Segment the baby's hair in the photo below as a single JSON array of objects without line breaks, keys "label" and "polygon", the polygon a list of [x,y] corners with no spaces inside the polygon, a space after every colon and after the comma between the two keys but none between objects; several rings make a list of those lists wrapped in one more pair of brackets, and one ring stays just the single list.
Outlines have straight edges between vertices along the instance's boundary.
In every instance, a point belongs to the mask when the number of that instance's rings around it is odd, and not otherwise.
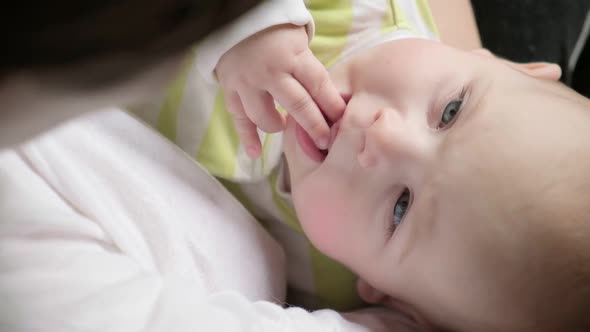
[{"label": "baby's hair", "polygon": [[119,77],[130,75],[146,66],[183,51],[207,34],[243,13],[262,0],[125,0],[121,1],[72,0],[38,1],[32,5],[25,2],[12,2],[0,12],[0,34],[3,45],[0,60],[0,78],[21,70],[59,70],[64,67],[91,62],[101,59],[120,56],[137,60],[116,68],[102,68],[106,71],[104,81],[115,80]]},{"label": "baby's hair", "polygon": [[[521,211],[514,211],[514,214],[522,216],[522,224],[529,229],[531,236],[529,256],[530,265],[526,268],[531,287],[533,327],[525,331],[546,332],[568,331],[575,332],[590,331],[590,172],[590,155],[586,152],[588,142],[567,140],[562,146],[562,151],[547,151],[547,162],[538,168],[550,170],[540,172],[537,182],[539,191],[534,195],[524,198],[518,203],[521,207]],[[564,100],[564,109],[560,110],[562,114],[569,112],[590,112]]]},{"label": "baby's hair", "polygon": [[[530,245],[530,250],[525,247],[521,248],[528,259],[524,267],[521,281],[513,294],[528,297],[524,302],[519,298],[514,298],[515,305],[524,305],[528,308],[514,308],[526,312],[527,322],[522,325],[510,327],[510,332],[586,332],[590,330],[590,228],[581,227],[580,223],[590,223],[590,187],[590,176],[586,182],[573,185],[564,183],[557,185],[557,190],[540,194],[535,197],[523,199],[520,211],[512,211],[514,215],[520,215],[518,222],[531,228],[530,237],[526,240]],[[487,326],[479,325],[459,332],[477,331],[488,332],[505,331],[497,326]],[[550,202],[560,195],[567,196],[573,199],[556,200],[552,207]],[[546,225],[555,225],[558,227],[542,227]],[[527,204],[534,200],[535,204]],[[504,322],[496,322],[504,326]]]},{"label": "baby's hair", "polygon": [[[537,297],[539,301],[535,318],[537,325],[532,331],[570,331],[575,332],[590,331],[590,233],[587,229],[581,228],[579,223],[590,223],[590,211],[588,207],[590,200],[590,193],[587,188],[586,193],[574,199],[579,202],[578,208],[573,204],[564,208],[568,210],[561,217],[568,220],[555,221],[569,223],[565,227],[570,228],[564,237],[559,238],[547,236],[539,241],[547,241],[545,256],[539,263],[543,267],[538,270],[546,275],[531,275],[531,278],[539,279],[536,291],[540,293]],[[554,243],[550,242],[549,238],[553,238]]]}]

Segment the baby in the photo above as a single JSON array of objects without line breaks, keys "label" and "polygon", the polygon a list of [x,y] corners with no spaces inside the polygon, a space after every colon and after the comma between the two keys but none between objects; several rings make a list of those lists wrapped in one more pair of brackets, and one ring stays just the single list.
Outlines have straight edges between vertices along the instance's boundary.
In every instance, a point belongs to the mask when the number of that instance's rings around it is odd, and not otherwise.
[{"label": "baby", "polygon": [[360,53],[331,69],[332,81],[348,102],[344,115],[333,125],[329,151],[321,151],[301,127],[289,116],[284,137],[284,150],[288,164],[289,186],[300,223],[314,245],[324,253],[350,267],[369,283],[391,298],[385,298],[364,286],[364,297],[375,302],[385,302],[410,315],[425,318],[437,327],[457,331],[587,331],[590,327],[587,312],[590,301],[589,249],[590,179],[586,174],[590,166],[590,153],[585,152],[590,141],[590,101],[555,82],[560,76],[560,68],[550,64],[517,65],[496,59],[485,52],[463,52],[436,42],[417,39],[406,39],[385,43]]},{"label": "baby", "polygon": [[[390,8],[398,35],[363,44],[333,61],[312,42],[313,55],[332,68],[327,81],[306,48],[295,54],[309,72],[289,71],[273,84],[261,85],[264,74],[281,72],[294,45],[301,45],[302,28],[282,24],[263,31],[231,48],[216,65],[215,71],[225,94],[217,93],[213,99],[201,91],[211,89],[198,80],[198,70],[191,70],[172,87],[161,111],[151,118],[161,131],[191,153],[253,212],[287,248],[290,280],[301,303],[313,307],[327,305],[344,308],[355,304],[349,288],[355,277],[319,254],[316,248],[355,271],[369,284],[361,284],[361,295],[371,302],[385,302],[412,316],[425,318],[437,327],[459,331],[537,330],[587,329],[583,323],[586,297],[584,264],[578,271],[569,256],[583,262],[584,229],[580,223],[590,191],[572,177],[588,168],[590,160],[580,160],[590,115],[583,111],[590,102],[553,82],[561,76],[558,66],[543,63],[519,65],[497,59],[485,52],[463,52],[423,38],[429,36],[428,24],[406,24],[414,29],[401,29],[417,11],[405,11],[411,2],[400,1]],[[282,130],[285,118],[274,111],[273,97],[289,111],[283,136],[258,134],[257,127],[269,132]],[[203,101],[214,107],[205,117],[191,112],[189,107],[174,107]],[[318,108],[304,92],[286,102],[280,92],[308,91]],[[284,52],[274,56],[269,50],[275,37]],[[559,119],[544,119],[542,113],[558,109]],[[305,244],[305,237],[289,230],[302,228],[314,246]],[[307,291],[320,297],[316,302],[298,294]],[[328,121],[317,121],[320,108]],[[263,156],[254,162],[245,156]],[[550,125],[529,125],[551,120]],[[539,114],[532,122],[528,112]],[[314,98],[317,91],[327,99]],[[549,166],[548,160],[556,160],[556,166]],[[291,197],[297,214],[291,211]],[[561,307],[552,306],[558,298]]]},{"label": "baby", "polygon": [[284,159],[283,139],[286,117],[275,109],[274,99],[293,117],[312,141],[311,145],[326,149],[330,142],[330,124],[342,117],[346,104],[325,68],[355,55],[359,51],[387,41],[409,37],[432,38],[437,34],[426,2],[413,0],[309,1],[275,0],[266,2],[223,31],[207,40],[196,49],[196,55],[162,101],[157,101],[154,107],[141,107],[137,114],[175,142],[222,182],[283,246],[287,257],[287,272],[289,284],[289,303],[312,309],[322,308],[351,309],[365,305],[358,296],[355,287],[357,277],[342,265],[322,254],[305,236],[295,213],[288,184],[288,166]]},{"label": "baby", "polygon": [[456,331],[588,331],[590,327],[587,311],[590,304],[590,222],[590,178],[587,173],[590,168],[590,101],[554,81],[559,77],[559,69],[553,65],[511,66],[486,54],[460,51],[435,42],[407,39],[383,44],[364,52],[333,68],[331,75],[338,89],[348,100],[346,111],[332,128],[331,146],[327,154],[314,147],[295,122],[289,119],[285,135],[285,154],[289,165],[290,185],[299,220],[309,238],[321,251],[350,267],[380,292],[364,285],[361,292],[368,301],[389,303],[412,315],[422,316],[440,328]]}]

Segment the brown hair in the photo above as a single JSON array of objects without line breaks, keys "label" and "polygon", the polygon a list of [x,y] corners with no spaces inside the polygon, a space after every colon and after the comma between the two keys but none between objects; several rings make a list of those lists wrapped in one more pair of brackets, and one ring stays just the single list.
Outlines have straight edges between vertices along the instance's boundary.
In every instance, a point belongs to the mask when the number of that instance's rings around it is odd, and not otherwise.
[{"label": "brown hair", "polygon": [[[533,309],[534,327],[529,331],[570,331],[574,332],[590,331],[590,195],[590,189],[586,180],[580,183],[564,183],[560,186],[569,187],[569,202],[556,200],[554,207],[541,210],[534,214],[544,224],[559,224],[554,227],[539,229],[535,236],[541,247],[536,252],[539,257],[533,258],[530,273],[534,293],[533,298],[536,302]],[[567,194],[562,191],[555,194]]]},{"label": "brown hair", "polygon": [[[590,101],[557,83],[537,80],[537,84],[530,86],[536,94],[556,98],[560,105],[549,104],[552,108],[537,108],[526,112],[511,112],[510,107],[501,108],[486,119],[486,127],[478,128],[479,139],[474,140],[469,131],[464,131],[462,135],[452,136],[453,144],[476,144],[472,150],[479,152],[478,158],[465,158],[456,152],[450,164],[456,172],[468,170],[475,174],[469,184],[487,200],[482,200],[482,206],[494,210],[495,220],[484,221],[506,226],[509,231],[503,234],[525,234],[514,238],[514,249],[520,263],[512,283],[513,288],[507,290],[508,300],[504,312],[520,312],[518,322],[497,321],[484,325],[474,325],[478,321],[452,325],[455,331],[525,332],[590,331]],[[546,117],[555,113],[555,120],[548,122],[536,122],[534,117]],[[520,116],[520,122],[505,122],[506,116]],[[498,135],[494,128],[509,128]],[[555,146],[543,142],[561,142]],[[570,136],[573,131],[581,135]],[[476,179],[486,179],[480,182]]]},{"label": "brown hair", "polygon": [[22,70],[53,70],[58,71],[64,68],[74,68],[79,65],[111,58],[121,57],[131,60],[122,65],[109,66],[102,62],[100,81],[104,83],[129,75],[170,55],[178,54],[203,37],[257,4],[261,0],[163,0],[85,1],[60,0],[36,2],[32,4],[20,2],[12,2],[0,12],[0,34],[3,45],[0,63],[0,77]]}]

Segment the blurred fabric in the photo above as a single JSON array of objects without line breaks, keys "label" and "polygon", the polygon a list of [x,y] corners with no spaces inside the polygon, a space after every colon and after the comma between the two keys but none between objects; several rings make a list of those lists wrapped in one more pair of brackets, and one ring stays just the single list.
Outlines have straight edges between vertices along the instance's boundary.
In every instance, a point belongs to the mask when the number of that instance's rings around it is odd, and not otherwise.
[{"label": "blurred fabric", "polygon": [[571,85],[580,92],[590,97],[590,51],[587,41],[587,36],[582,33],[590,8],[590,0],[471,0],[484,46],[496,54],[511,60],[520,62],[535,61],[542,61],[555,62],[561,66],[564,74],[561,80]]}]

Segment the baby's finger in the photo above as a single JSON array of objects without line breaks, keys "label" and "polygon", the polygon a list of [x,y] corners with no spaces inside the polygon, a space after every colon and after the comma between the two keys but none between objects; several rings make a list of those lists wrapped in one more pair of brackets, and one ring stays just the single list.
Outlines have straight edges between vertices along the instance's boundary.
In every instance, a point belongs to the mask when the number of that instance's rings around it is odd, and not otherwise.
[{"label": "baby's finger", "polygon": [[230,92],[225,95],[227,109],[232,116],[235,128],[240,138],[242,144],[245,148],[247,153],[251,158],[255,159],[259,157],[262,150],[261,145],[256,126],[248,117],[245,112],[239,96],[236,92]]},{"label": "baby's finger", "polygon": [[250,90],[242,91],[239,93],[243,108],[246,114],[252,122],[253,122],[263,131],[267,133],[271,133],[280,131],[284,129],[284,120],[276,109],[275,106],[273,97],[266,91],[254,89],[248,89]]},{"label": "baby's finger", "polygon": [[309,51],[302,55],[293,73],[293,75],[303,86],[308,92],[324,114],[333,122],[339,119],[342,115],[346,106],[345,102],[332,82],[328,72],[322,63]]},{"label": "baby's finger", "polygon": [[330,136],[330,129],[325,119],[314,101],[303,86],[296,80],[292,77],[286,77],[270,87],[269,91],[277,101],[296,121],[309,135],[320,149],[327,149]]}]

